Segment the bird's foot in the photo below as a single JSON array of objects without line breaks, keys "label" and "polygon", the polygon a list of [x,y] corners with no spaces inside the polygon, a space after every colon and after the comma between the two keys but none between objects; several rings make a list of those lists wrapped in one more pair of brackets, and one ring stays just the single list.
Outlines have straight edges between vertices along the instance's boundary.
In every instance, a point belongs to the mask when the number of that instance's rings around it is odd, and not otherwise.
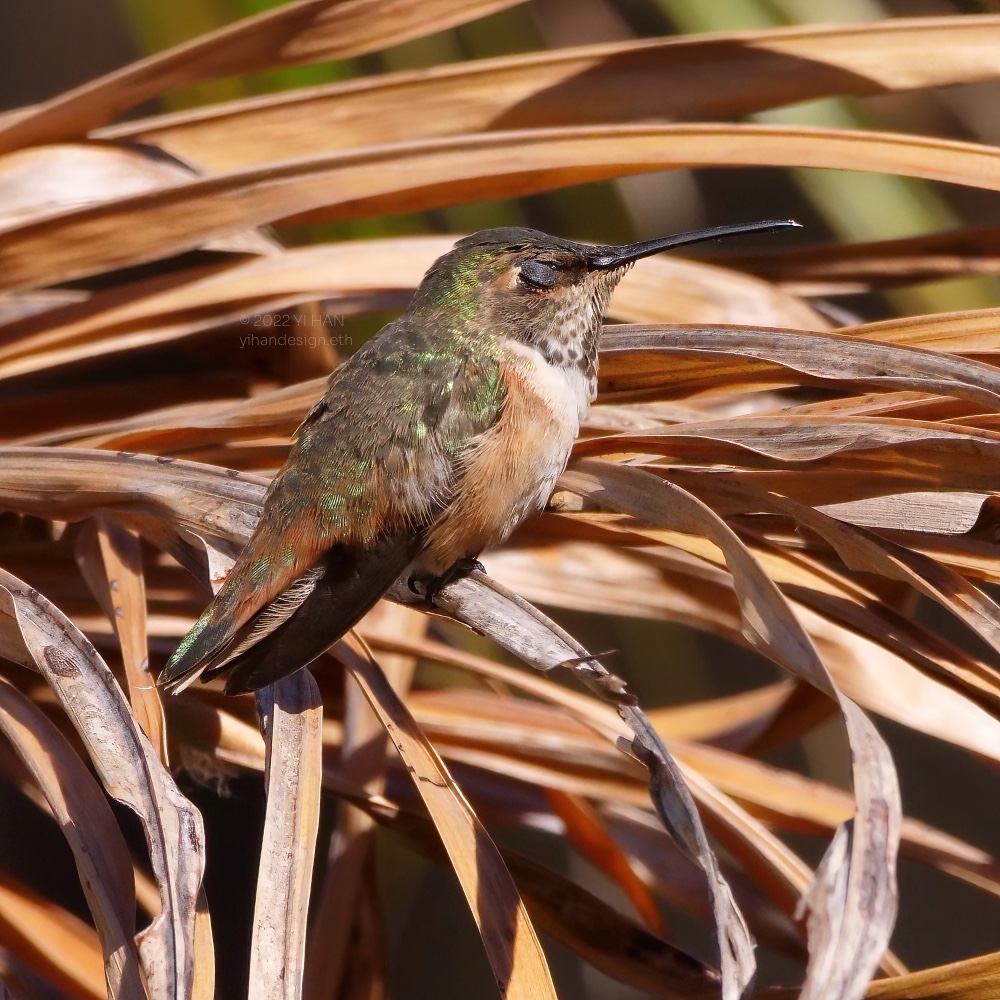
[{"label": "bird's foot", "polygon": [[485,573],[485,568],[479,560],[471,557],[467,557],[456,561],[449,569],[437,577],[421,578],[412,574],[406,583],[413,593],[423,597],[430,605],[436,606],[438,596],[450,584],[476,571]]}]

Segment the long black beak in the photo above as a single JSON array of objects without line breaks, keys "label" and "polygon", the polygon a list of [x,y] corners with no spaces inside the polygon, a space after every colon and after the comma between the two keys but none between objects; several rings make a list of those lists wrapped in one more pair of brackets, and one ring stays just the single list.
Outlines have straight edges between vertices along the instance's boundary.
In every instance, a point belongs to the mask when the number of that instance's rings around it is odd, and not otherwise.
[{"label": "long black beak", "polygon": [[685,245],[747,233],[764,232],[789,228],[801,228],[800,224],[792,220],[768,220],[757,222],[715,227],[662,237],[625,246],[600,248],[600,252],[590,262],[592,267],[603,270],[621,267],[644,257],[669,249]]}]

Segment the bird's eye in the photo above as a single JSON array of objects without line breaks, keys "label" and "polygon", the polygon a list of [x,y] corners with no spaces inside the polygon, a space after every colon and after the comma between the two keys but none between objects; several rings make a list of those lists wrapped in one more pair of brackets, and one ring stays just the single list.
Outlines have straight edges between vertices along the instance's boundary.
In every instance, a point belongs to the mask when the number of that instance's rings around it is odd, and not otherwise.
[{"label": "bird's eye", "polygon": [[548,290],[554,288],[559,280],[559,271],[553,266],[534,260],[525,261],[520,267],[519,276],[522,283],[531,288],[541,290]]}]

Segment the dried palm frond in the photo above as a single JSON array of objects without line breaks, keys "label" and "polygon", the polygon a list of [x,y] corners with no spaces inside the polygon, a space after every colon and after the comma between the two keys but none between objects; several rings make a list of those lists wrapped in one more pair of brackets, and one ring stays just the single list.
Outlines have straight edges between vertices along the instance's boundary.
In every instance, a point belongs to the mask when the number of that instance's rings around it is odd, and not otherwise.
[{"label": "dried palm frond", "polygon": [[[847,244],[640,261],[616,291],[602,345],[600,393],[548,509],[428,607],[399,587],[322,660],[257,697],[225,699],[213,684],[162,700],[153,679],[253,530],[266,485],[329,372],[384,312],[400,309],[430,263],[453,243],[458,208],[477,203],[486,217],[530,215],[539,193],[593,184],[565,198],[614,198],[618,179],[668,170],[755,167],[857,171],[1000,191],[1000,152],[969,134],[928,135],[859,119],[846,127],[736,120],[812,99],[887,96],[936,109],[937,88],[996,83],[1000,14],[971,14],[621,40],[384,72],[121,121],[122,113],[188,85],[362,55],[369,70],[380,51],[490,15],[529,20],[511,0],[293,0],[0,118],[0,676],[0,770],[11,795],[33,802],[62,827],[78,869],[92,923],[0,868],[0,975],[15,996],[210,998],[217,992],[203,821],[188,782],[263,771],[266,800],[247,995],[256,998],[383,996],[388,975],[374,864],[376,829],[455,871],[500,993],[511,998],[557,996],[540,931],[617,981],[656,997],[981,998],[1000,994],[997,954],[911,973],[889,947],[897,911],[897,852],[1000,898],[1000,862],[986,850],[904,814],[891,751],[871,712],[994,764],[1000,761],[1000,559],[995,520],[1000,428],[1000,307],[951,297],[947,313],[910,309],[917,282],[998,272],[995,230],[981,227]],[[761,655],[790,677],[666,707],[641,704],[614,660],[572,633],[608,634],[615,618],[676,623]],[[851,792],[763,756],[805,738],[839,714],[850,749]],[[610,900],[493,838],[502,827],[553,834],[621,891]],[[716,948],[693,955],[664,913],[679,911],[708,927]],[[755,945],[792,963],[795,987],[755,979]],[[154,883],[108,802],[108,795],[138,815]],[[327,852],[320,838],[323,799],[341,802]],[[801,834],[824,839],[825,853],[806,851]],[[323,870],[309,920],[315,858]],[[151,921],[136,934],[136,897]],[[620,207],[607,225],[636,225]],[[682,660],[660,645],[658,666]]]}]

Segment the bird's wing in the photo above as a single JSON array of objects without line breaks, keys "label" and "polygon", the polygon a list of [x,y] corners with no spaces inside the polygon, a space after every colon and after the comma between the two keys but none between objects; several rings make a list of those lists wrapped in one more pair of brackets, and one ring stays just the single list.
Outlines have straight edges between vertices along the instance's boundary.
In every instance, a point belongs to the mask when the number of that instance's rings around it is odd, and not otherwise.
[{"label": "bird's wing", "polygon": [[[423,545],[424,536],[451,500],[462,456],[499,417],[505,400],[497,361],[445,351],[408,331],[387,329],[378,339],[396,333],[391,352],[371,342],[331,377],[328,392],[300,426],[289,460],[267,492],[259,525],[212,602],[182,642],[162,673],[159,683],[179,689],[204,672],[211,673],[247,662],[257,687],[305,664],[352,627],[398,578]],[[323,644],[304,660],[317,643]]]}]

